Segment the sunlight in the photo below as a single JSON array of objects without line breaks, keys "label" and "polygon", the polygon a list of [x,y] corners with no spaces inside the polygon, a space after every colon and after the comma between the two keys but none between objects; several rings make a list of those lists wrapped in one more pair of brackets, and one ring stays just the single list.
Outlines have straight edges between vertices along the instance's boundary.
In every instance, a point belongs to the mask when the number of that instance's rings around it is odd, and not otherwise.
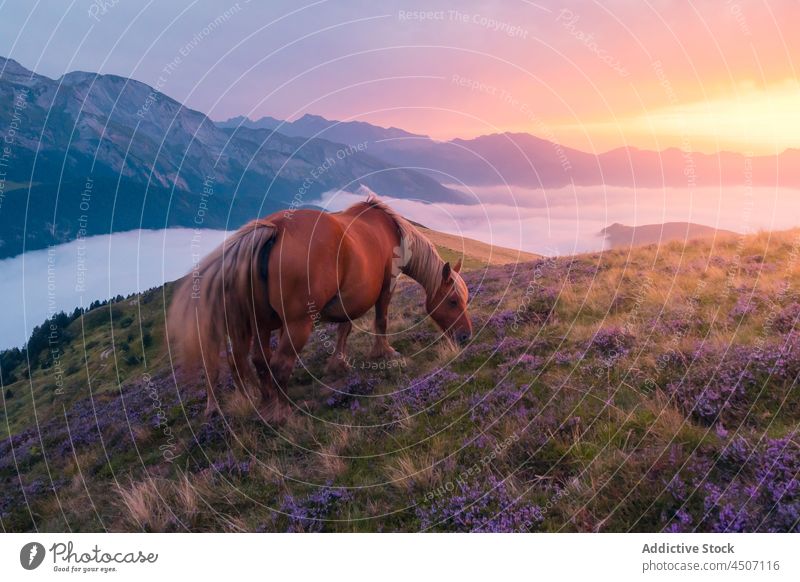
[{"label": "sunlight", "polygon": [[741,83],[736,92],[716,96],[707,100],[658,108],[644,114],[602,122],[582,124],[580,128],[571,128],[597,135],[596,143],[605,144],[606,140],[618,141],[621,134],[627,143],[646,148],[661,149],[672,147],[708,152],[727,150],[756,155],[779,154],[787,149],[800,147],[800,83],[792,78],[781,83],[759,88],[750,83]]}]

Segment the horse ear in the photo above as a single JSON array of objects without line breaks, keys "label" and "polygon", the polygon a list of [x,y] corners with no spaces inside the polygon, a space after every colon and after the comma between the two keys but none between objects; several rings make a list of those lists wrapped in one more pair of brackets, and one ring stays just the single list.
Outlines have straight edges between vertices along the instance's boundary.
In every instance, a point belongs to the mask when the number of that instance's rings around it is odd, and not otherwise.
[{"label": "horse ear", "polygon": [[460,271],[462,267],[462,259],[459,259],[459,260],[453,268],[453,269],[456,273],[460,273]]},{"label": "horse ear", "polygon": [[443,281],[447,281],[451,276],[451,267],[449,262],[446,262],[443,267],[442,271],[442,275]]}]

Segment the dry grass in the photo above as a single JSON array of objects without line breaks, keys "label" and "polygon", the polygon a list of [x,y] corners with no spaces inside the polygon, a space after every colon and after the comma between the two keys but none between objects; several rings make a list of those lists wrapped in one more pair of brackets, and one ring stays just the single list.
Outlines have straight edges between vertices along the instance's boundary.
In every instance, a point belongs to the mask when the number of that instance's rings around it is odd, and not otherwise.
[{"label": "dry grass", "polygon": [[[400,403],[383,396],[400,389],[397,370],[375,373],[375,393],[358,398],[359,407],[327,406],[317,384],[294,377],[290,395],[317,401],[316,418],[295,409],[284,424],[269,427],[259,421],[247,396],[229,392],[220,401],[230,422],[223,434],[206,435],[201,445],[192,439],[200,432],[202,418],[189,419],[190,432],[181,413],[169,416],[179,442],[187,444],[182,463],[168,466],[152,445],[141,452],[148,476],[127,480],[116,490],[101,472],[109,462],[98,448],[79,449],[77,465],[70,452],[57,467],[67,482],[58,492],[68,520],[85,529],[101,520],[94,516],[92,502],[97,503],[101,517],[114,516],[101,526],[127,531],[251,531],[258,529],[287,530],[287,518],[269,509],[280,508],[288,496],[319,511],[317,492],[327,484],[348,489],[348,499],[330,501],[330,517],[323,530],[360,531],[392,528],[409,532],[420,526],[414,511],[398,512],[421,498],[420,495],[453,481],[467,468],[492,453],[474,483],[478,490],[488,476],[514,478],[505,483],[512,497],[522,495],[522,503],[541,506],[566,486],[567,492],[550,507],[542,529],[624,531],[630,527],[656,532],[663,526],[665,485],[694,453],[714,463],[726,440],[664,390],[679,381],[700,345],[723,352],[729,346],[749,346],[770,332],[766,315],[770,301],[778,301],[782,308],[798,300],[800,272],[791,258],[793,233],[748,238],[740,245],[737,241],[675,244],[559,260],[542,276],[542,289],[559,294],[556,319],[532,320],[516,327],[491,327],[475,339],[489,353],[504,336],[519,346],[531,343],[527,353],[545,362],[521,367],[501,383],[499,370],[508,363],[503,352],[487,360],[478,349],[473,356],[442,340],[408,361],[402,383],[444,366],[463,378],[479,371],[456,393],[451,394],[425,412],[400,409]],[[761,398],[760,407],[741,425],[725,424],[755,441],[764,434],[784,436],[796,420],[789,405],[779,412],[777,402],[790,384],[774,378]],[[519,276],[505,291],[509,268],[489,271],[490,288],[477,295],[472,315],[481,324],[497,313],[516,310],[522,300],[530,266],[522,265]],[[425,317],[419,292],[403,293],[403,287],[414,283],[401,282],[389,317],[392,331],[402,332],[393,341],[402,352],[417,342],[402,333]],[[587,343],[600,328],[623,328],[631,345],[609,364],[606,355]],[[529,382],[522,401],[507,411],[502,389],[488,399],[488,410],[472,414],[475,398],[502,387],[512,391]],[[42,499],[32,505],[44,517],[38,528],[64,529],[61,507],[56,501]],[[739,319],[730,314],[738,299],[755,291],[758,307]],[[368,332],[354,333],[350,348],[355,357],[365,357],[373,340]],[[114,471],[141,471],[122,455],[112,459]],[[136,432],[136,440],[159,444],[158,430]],[[314,374],[325,365],[319,352],[309,353]],[[215,471],[208,464],[223,464],[231,457],[237,461],[235,469]],[[772,406],[777,421],[760,417]],[[79,467],[89,479],[89,495],[85,491]],[[239,470],[238,462],[250,460],[249,469]],[[509,347],[509,359],[522,349]],[[359,324],[370,330],[369,316]],[[493,455],[497,443],[509,442]]]},{"label": "dry grass", "polygon": [[436,345],[434,349],[434,360],[433,362],[436,367],[440,367],[445,366],[455,359],[461,353],[461,348],[451,340],[445,336]]},{"label": "dry grass", "polygon": [[490,245],[476,240],[437,231],[423,227],[419,229],[435,244],[448,260],[452,259],[456,260],[463,255],[467,258],[467,266],[471,268],[480,268],[490,265],[500,265],[513,264],[535,260],[541,256],[535,254],[494,245]]},{"label": "dry grass", "polygon": [[436,460],[431,453],[408,453],[404,452],[396,455],[384,464],[384,472],[391,485],[406,490],[416,489],[425,490],[432,488],[439,480],[437,472]]},{"label": "dry grass", "polygon": [[257,416],[257,408],[259,401],[259,396],[250,390],[243,392],[237,389],[232,392],[227,394],[221,400],[221,405],[224,413],[234,419],[245,419]]},{"label": "dry grass", "polygon": [[135,482],[131,479],[129,487],[118,485],[117,490],[120,505],[123,510],[123,520],[127,531],[133,530],[157,532],[167,531],[169,525],[174,522],[174,515],[167,504],[156,480],[152,478],[147,478],[141,481]]},{"label": "dry grass", "polygon": [[655,420],[649,428],[650,432],[662,442],[669,442],[675,438],[687,425],[686,418],[661,390],[656,390],[651,396],[643,401],[643,405],[644,409],[650,412],[655,416]]},{"label": "dry grass", "polygon": [[341,456],[347,448],[353,437],[354,430],[346,426],[333,428],[330,438],[330,442],[326,445],[321,445],[317,451],[315,471],[322,477],[328,479],[332,479],[339,476],[347,470],[347,462]]},{"label": "dry grass", "polygon": [[184,473],[179,477],[175,486],[176,496],[178,502],[184,515],[188,518],[190,522],[193,522],[199,510],[200,498],[200,494],[188,475]]}]

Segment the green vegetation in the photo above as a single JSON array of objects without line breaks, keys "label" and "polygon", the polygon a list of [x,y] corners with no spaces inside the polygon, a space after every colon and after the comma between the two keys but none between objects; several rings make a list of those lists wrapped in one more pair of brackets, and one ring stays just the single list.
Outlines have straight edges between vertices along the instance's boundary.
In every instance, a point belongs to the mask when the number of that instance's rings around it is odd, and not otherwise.
[{"label": "green vegetation", "polygon": [[797,489],[800,350],[797,326],[800,315],[800,231],[639,248],[478,269],[467,273],[476,337],[463,351],[443,343],[424,316],[422,291],[410,281],[400,284],[390,312],[394,346],[404,359],[377,366],[365,359],[370,347],[369,318],[360,321],[349,342],[353,368],[347,378],[324,378],[323,327],[307,346],[288,392],[297,409],[284,425],[273,427],[261,421],[248,395],[233,393],[229,381],[220,395],[225,417],[206,424],[202,417],[205,394],[202,384],[180,370],[173,374],[164,333],[164,301],[171,287],[97,307],[65,326],[58,360],[64,376],[59,387],[46,351],[32,354],[29,380],[25,359],[4,369],[4,404],[0,454],[0,513],[4,530],[237,531],[392,531],[396,530],[523,531],[797,530],[800,493]]}]

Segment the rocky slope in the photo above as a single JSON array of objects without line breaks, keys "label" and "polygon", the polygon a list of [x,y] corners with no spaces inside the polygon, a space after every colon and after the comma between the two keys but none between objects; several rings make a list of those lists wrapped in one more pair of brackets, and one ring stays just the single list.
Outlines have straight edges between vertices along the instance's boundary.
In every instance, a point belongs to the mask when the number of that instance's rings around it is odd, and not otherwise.
[{"label": "rocky slope", "polygon": [[[235,228],[248,220],[286,206],[310,204],[324,192],[337,188],[355,192],[362,183],[382,195],[431,201],[463,202],[465,197],[419,172],[398,168],[375,157],[368,148],[358,148],[321,139],[290,137],[270,131],[242,128],[238,130],[219,128],[202,113],[189,109],[156,89],[133,79],[73,71],[56,80],[32,73],[13,60],[0,58],[0,131],[7,146],[0,165],[0,258],[76,238],[81,231],[85,236],[141,228],[163,228],[167,226]],[[25,187],[4,188],[12,183]]]}]

